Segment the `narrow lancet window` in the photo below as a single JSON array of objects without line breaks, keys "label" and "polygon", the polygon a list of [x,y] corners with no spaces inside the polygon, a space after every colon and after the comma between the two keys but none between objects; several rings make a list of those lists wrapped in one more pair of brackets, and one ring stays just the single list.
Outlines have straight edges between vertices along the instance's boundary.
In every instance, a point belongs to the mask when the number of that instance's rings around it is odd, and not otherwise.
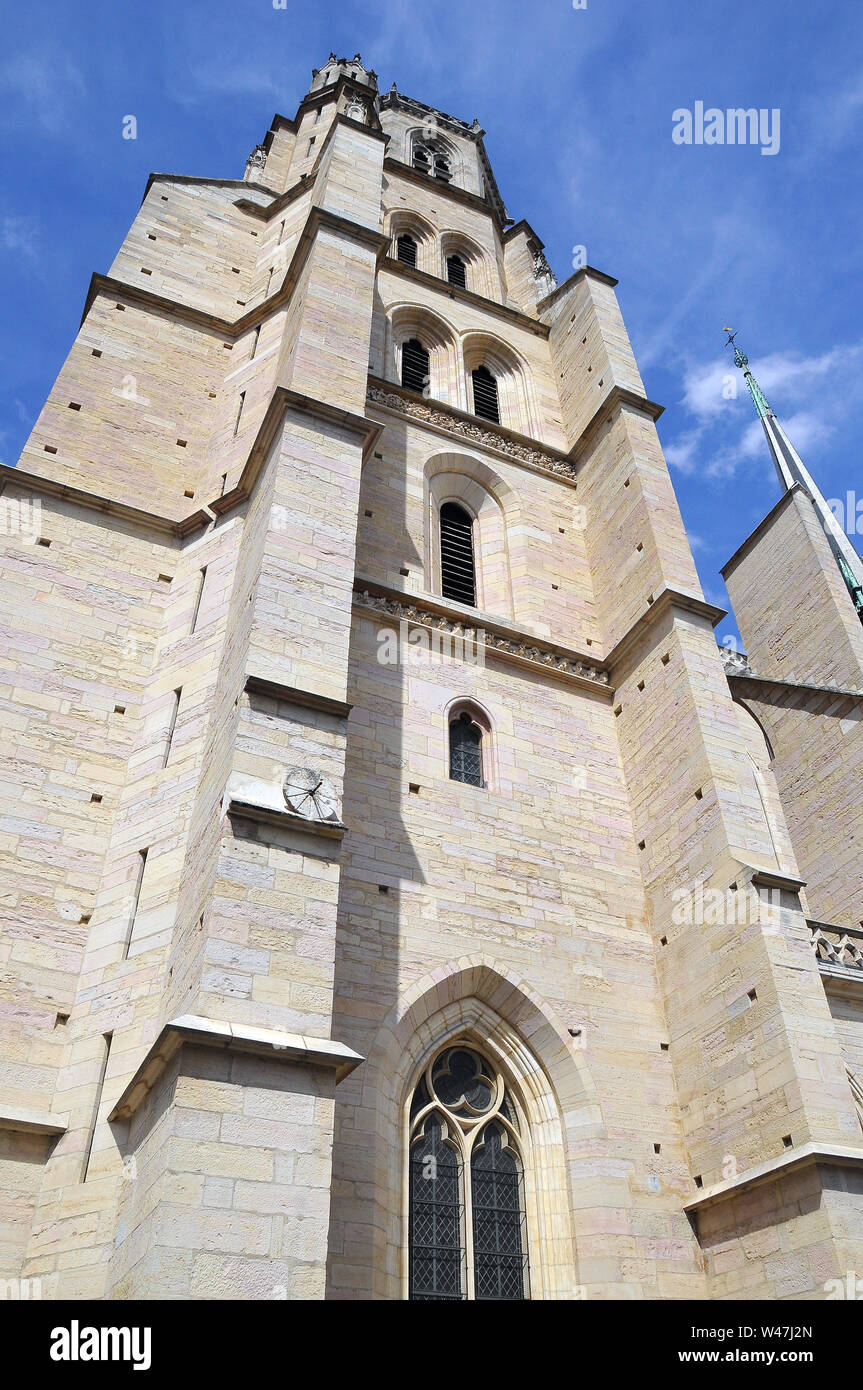
[{"label": "narrow lancet window", "polygon": [[456,503],[448,502],[440,507],[441,592],[443,597],[472,606],[476,606],[476,578],[473,542],[473,520],[465,509]]},{"label": "narrow lancet window", "polygon": [[467,289],[466,278],[466,269],[464,261],[457,255],[453,255],[447,258],[447,279],[450,284],[463,289]]},{"label": "narrow lancet window", "polygon": [[424,393],[429,383],[429,354],[418,339],[409,339],[402,345],[401,383],[403,387],[420,393]]},{"label": "narrow lancet window", "polygon": [[400,262],[413,268],[417,267],[417,244],[413,237],[406,233],[401,235],[397,239],[397,258]]},{"label": "narrow lancet window", "polygon": [[474,414],[499,424],[500,421],[497,382],[494,376],[484,364],[472,371],[472,378],[474,402]]}]

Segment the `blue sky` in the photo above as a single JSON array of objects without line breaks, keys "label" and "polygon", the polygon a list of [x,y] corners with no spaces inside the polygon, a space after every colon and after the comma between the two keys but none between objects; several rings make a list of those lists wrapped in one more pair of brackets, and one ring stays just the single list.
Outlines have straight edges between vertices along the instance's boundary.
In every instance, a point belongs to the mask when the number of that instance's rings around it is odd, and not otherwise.
[{"label": "blue sky", "polygon": [[[659,428],[707,597],[727,607],[719,568],[778,498],[778,485],[745,389],[729,400],[724,381],[733,371],[720,326],[736,326],[765,392],[827,495],[863,497],[858,438],[863,391],[861,138],[863,134],[863,8],[851,1],[819,5],[757,0],[738,6],[689,0],[589,0],[577,11],[570,0],[434,0],[273,5],[273,0],[154,0],[132,5],[111,0],[51,1],[6,9],[0,73],[4,195],[0,207],[0,285],[7,311],[0,349],[4,388],[0,413],[0,460],[14,463],[76,332],[91,271],[106,271],[134,215],[150,171],[240,178],[248,151],[262,138],[276,109],[292,117],[311,73],[330,53],[361,54],[381,82],[465,119],[478,118],[509,215],[528,218],[542,238],[559,279],[571,270],[572,247],[585,245],[590,263],[620,279],[618,293],[649,396],[667,406]],[[671,140],[673,111],[711,106],[780,109],[779,153],[764,156],[757,145],[677,145]],[[137,117],[138,140],[121,139],[123,116]]]}]

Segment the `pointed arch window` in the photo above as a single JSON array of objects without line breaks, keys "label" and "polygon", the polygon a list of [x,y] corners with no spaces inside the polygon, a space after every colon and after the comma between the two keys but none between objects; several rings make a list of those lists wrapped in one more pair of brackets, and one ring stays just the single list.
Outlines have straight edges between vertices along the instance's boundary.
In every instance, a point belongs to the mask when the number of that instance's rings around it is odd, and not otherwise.
[{"label": "pointed arch window", "polygon": [[468,1041],[458,1041],[442,1048],[428,1065],[415,1090],[410,1109],[409,1215],[410,1299],[415,1300],[524,1300],[530,1297],[520,1124],[515,1102],[498,1070]]},{"label": "pointed arch window", "polygon": [[467,289],[466,272],[466,268],[464,260],[459,255],[452,255],[447,258],[447,279],[450,284],[463,289]]},{"label": "pointed arch window", "polygon": [[486,785],[483,775],[483,730],[466,710],[450,723],[449,734],[449,755],[450,779],[481,787]]},{"label": "pointed arch window", "polygon": [[500,424],[497,380],[484,364],[472,371],[472,377],[474,404],[474,413],[478,416]]},{"label": "pointed arch window", "polygon": [[429,354],[418,339],[413,338],[404,342],[402,349],[401,385],[406,388],[421,393],[425,390],[429,382]]},{"label": "pointed arch window", "polygon": [[402,263],[414,268],[417,266],[417,244],[414,238],[408,233],[403,233],[397,239],[396,247],[397,249],[397,259]]},{"label": "pointed arch window", "polygon": [[438,142],[431,140],[427,141],[415,141],[413,148],[412,159],[413,167],[426,174],[437,179],[449,183],[452,178],[452,165],[448,154]]},{"label": "pointed arch window", "polygon": [[473,539],[473,520],[467,511],[456,502],[446,502],[440,508],[441,596],[472,606],[476,606],[476,578]]}]

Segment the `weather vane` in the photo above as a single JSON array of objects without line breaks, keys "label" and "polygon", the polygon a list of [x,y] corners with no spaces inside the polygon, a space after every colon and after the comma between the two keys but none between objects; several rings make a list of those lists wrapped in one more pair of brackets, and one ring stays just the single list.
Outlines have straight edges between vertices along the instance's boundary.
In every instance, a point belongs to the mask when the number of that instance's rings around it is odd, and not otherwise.
[{"label": "weather vane", "polygon": [[744,370],[748,365],[748,358],[740,352],[735,343],[735,339],[739,330],[733,330],[727,326],[723,326],[722,331],[729,334],[726,345],[732,346],[734,350],[734,357],[735,365]]}]

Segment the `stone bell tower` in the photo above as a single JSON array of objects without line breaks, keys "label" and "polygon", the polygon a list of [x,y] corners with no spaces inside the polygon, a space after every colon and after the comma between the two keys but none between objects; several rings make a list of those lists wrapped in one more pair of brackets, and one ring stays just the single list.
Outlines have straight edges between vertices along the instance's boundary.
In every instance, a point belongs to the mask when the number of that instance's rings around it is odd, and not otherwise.
[{"label": "stone bell tower", "polygon": [[41,1280],[45,1298],[694,1298],[811,1296],[862,1256],[859,1183],[863,1146],[853,1084],[811,947],[800,871],[777,787],[752,761],[753,721],[732,698],[676,502],[610,275],[586,266],[558,285],[531,224],[507,215],[479,127],[377,83],[363,62],[329,55],[292,118],[276,115],[238,180],[155,174],[109,273],[92,276],[81,328],[17,466],[2,469],[8,644],[2,695],[10,746],[0,787],[0,868],[3,874],[2,1275]]}]

